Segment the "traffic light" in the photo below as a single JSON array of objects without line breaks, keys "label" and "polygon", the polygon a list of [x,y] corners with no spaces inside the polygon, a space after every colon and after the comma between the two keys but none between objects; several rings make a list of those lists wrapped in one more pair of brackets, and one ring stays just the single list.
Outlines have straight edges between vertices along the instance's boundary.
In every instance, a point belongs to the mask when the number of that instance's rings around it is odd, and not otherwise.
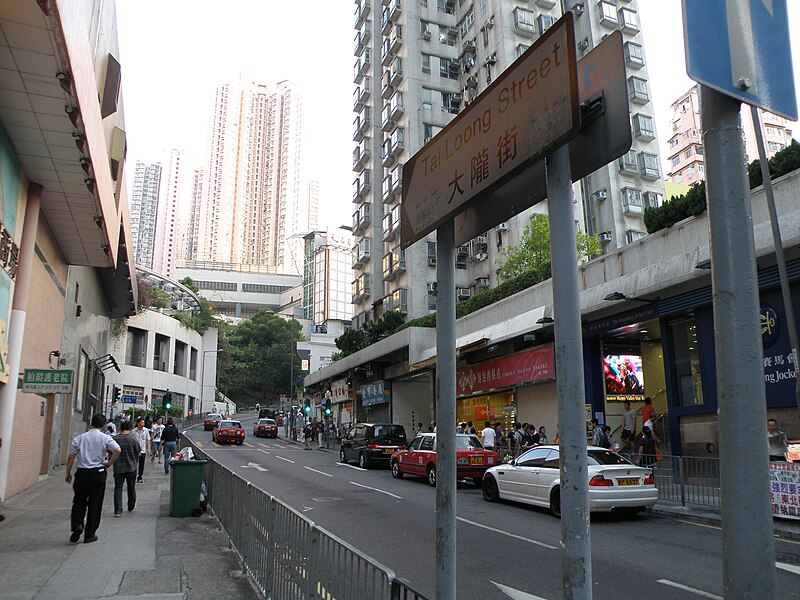
[{"label": "traffic light", "polygon": [[164,393],[163,398],[163,406],[165,410],[165,411],[169,411],[171,409],[172,405],[172,393],[168,391]]},{"label": "traffic light", "polygon": [[332,411],[331,410],[331,401],[330,397],[325,397],[324,402],[324,412],[325,416],[330,416]]},{"label": "traffic light", "polygon": [[121,393],[121,388],[120,388],[113,384],[112,389],[112,404],[116,404],[119,401]]},{"label": "traffic light", "polygon": [[307,399],[305,400],[304,411],[307,415],[308,414],[310,413],[312,409],[311,408],[310,401]]}]

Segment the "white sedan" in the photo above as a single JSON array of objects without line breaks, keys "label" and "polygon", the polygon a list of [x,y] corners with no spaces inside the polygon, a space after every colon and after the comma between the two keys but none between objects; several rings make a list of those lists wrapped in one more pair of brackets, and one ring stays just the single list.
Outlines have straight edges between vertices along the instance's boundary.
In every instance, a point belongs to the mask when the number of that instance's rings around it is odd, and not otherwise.
[{"label": "white sedan", "polygon": [[[559,446],[548,445],[534,448],[526,452],[510,463],[493,467],[487,470],[482,480],[482,490],[484,499],[491,502],[497,501],[501,498],[549,508],[556,517],[561,515]],[[589,502],[590,512],[628,511],[637,512],[650,508],[657,502],[658,494],[651,469],[635,465],[618,454],[603,448],[589,446],[588,452]]]}]

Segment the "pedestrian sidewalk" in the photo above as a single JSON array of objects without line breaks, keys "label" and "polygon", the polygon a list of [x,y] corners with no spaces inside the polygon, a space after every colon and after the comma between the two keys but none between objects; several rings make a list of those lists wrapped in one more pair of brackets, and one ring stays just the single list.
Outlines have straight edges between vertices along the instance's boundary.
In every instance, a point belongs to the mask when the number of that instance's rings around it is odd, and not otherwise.
[{"label": "pedestrian sidewalk", "polygon": [[97,534],[99,540],[93,544],[69,543],[72,487],[65,483],[63,467],[52,473],[37,484],[5,502],[5,520],[0,523],[0,577],[3,599],[82,600],[102,599],[113,600],[206,600],[222,596],[246,599],[263,598],[245,573],[238,557],[229,547],[228,538],[210,512],[198,518],[173,518],[168,516],[170,479],[163,471],[163,465],[147,462],[143,484],[137,484],[137,502],[134,512],[125,511],[121,518],[113,517],[113,476],[109,472],[102,519]]}]

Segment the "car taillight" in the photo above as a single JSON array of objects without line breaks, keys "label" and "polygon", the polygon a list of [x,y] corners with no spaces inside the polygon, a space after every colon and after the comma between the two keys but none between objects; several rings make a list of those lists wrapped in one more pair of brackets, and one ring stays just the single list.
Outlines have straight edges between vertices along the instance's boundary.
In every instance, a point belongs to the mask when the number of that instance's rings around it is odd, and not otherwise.
[{"label": "car taillight", "polygon": [[644,479],[643,484],[646,485],[655,485],[655,483],[654,478],[652,474],[648,474]]},{"label": "car taillight", "polygon": [[607,479],[601,475],[596,475],[590,479],[589,484],[590,487],[609,487],[613,486],[613,480]]},{"label": "car taillight", "polygon": [[372,449],[377,449],[381,448],[381,446],[376,444],[369,444],[368,443],[367,448]]}]

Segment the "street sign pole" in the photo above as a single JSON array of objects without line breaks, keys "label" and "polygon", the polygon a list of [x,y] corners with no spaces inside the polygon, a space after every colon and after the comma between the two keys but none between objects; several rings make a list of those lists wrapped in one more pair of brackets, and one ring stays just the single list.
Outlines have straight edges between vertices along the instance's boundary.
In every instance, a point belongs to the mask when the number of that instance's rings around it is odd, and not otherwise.
[{"label": "street sign pole", "polygon": [[437,229],[437,292],[436,349],[437,353],[436,374],[437,429],[436,440],[437,463],[436,468],[436,600],[457,600],[456,511],[456,400],[455,270],[454,241],[454,219],[450,219]]},{"label": "street sign pole", "polygon": [[578,270],[569,149],[566,144],[553,152],[547,159],[547,188],[550,235],[554,315],[556,377],[558,404],[558,427],[561,462],[560,485],[562,554],[562,597],[571,600],[587,600],[592,598],[592,581],[588,494],[588,474],[584,414],[584,400],[585,396]]},{"label": "street sign pole", "polygon": [[775,598],[776,589],[775,560],[770,501],[770,485],[767,444],[757,440],[765,440],[766,404],[761,336],[759,328],[758,281],[750,198],[740,117],[740,102],[701,84],[700,101],[706,164],[706,183],[712,268],[713,309],[715,338],[720,447],[720,485],[723,550],[723,595],[726,599]]},{"label": "street sign pole", "polygon": [[774,197],[773,188],[769,171],[762,129],[757,107],[751,106],[751,115],[757,143],[760,165],[769,214],[778,269],[782,296],[790,342],[794,359],[795,377],[795,399],[797,407],[800,408],[800,379],[797,375],[798,359],[798,338],[794,311],[783,249],[783,245]]}]

